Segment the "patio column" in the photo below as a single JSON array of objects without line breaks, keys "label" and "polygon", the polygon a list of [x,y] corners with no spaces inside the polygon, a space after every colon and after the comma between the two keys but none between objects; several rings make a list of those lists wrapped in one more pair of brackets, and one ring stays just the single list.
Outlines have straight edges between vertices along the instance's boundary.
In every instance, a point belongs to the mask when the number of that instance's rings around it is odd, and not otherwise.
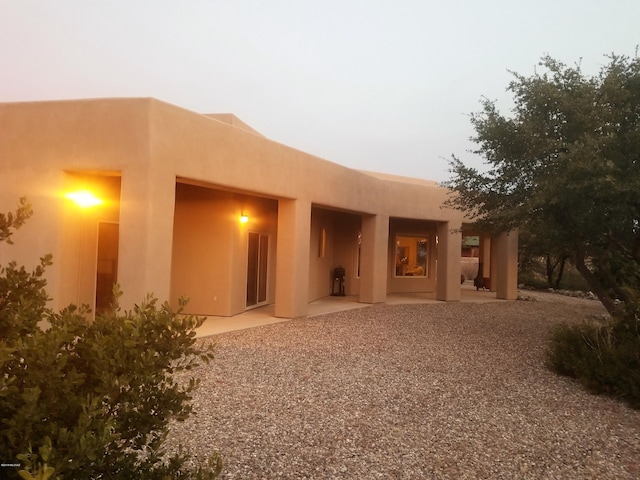
[{"label": "patio column", "polygon": [[436,292],[436,299],[446,301],[460,301],[460,295],[461,253],[462,242],[461,225],[452,225],[451,222],[438,222],[437,227],[438,242],[437,251],[437,269]]},{"label": "patio column", "polygon": [[306,200],[295,200],[281,199],[278,203],[278,221],[275,294],[275,317],[292,318],[301,317],[307,315],[309,288],[309,266],[311,211],[311,202]]},{"label": "patio column", "polygon": [[490,272],[489,270],[490,281],[489,290],[492,292],[497,292],[498,278],[500,276],[499,267],[500,260],[499,256],[499,252],[502,247],[500,246],[499,237],[494,235],[491,238],[489,251],[490,249]]},{"label": "patio column", "polygon": [[362,215],[362,233],[359,301],[365,303],[380,303],[386,301],[387,289],[389,238],[389,217],[385,215]]},{"label": "patio column", "polygon": [[141,302],[148,293],[152,293],[160,302],[169,301],[170,297],[172,247],[173,235],[173,222],[175,202],[175,175],[169,172],[151,168],[136,168],[123,171],[121,185],[119,228],[119,255],[117,279],[122,288],[121,307],[128,309]]},{"label": "patio column", "polygon": [[[495,288],[491,289],[496,291],[496,295],[497,299],[513,300],[517,299],[518,254],[518,230],[499,234],[494,240],[496,247],[492,256],[496,256],[496,273]],[[494,283],[492,278],[492,288]]]},{"label": "patio column", "polygon": [[482,270],[480,273],[480,277],[485,278],[491,278],[491,237],[487,234],[483,233],[480,234],[479,257],[479,263],[482,264]]}]

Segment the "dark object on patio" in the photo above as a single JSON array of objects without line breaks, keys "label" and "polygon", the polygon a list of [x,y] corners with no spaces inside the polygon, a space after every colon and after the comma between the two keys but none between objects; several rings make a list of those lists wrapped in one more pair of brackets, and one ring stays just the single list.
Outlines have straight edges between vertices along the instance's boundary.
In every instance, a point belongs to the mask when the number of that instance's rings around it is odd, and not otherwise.
[{"label": "dark object on patio", "polygon": [[488,277],[476,277],[474,280],[474,285],[476,288],[476,290],[479,290],[480,288],[490,290],[490,278]]},{"label": "dark object on patio", "polygon": [[488,277],[482,277],[483,265],[484,264],[480,263],[478,265],[478,271],[477,275],[474,279],[474,285],[477,291],[481,288],[484,289],[490,289],[490,278]]},{"label": "dark object on patio", "polygon": [[[344,280],[346,273],[344,267],[339,264],[333,271],[332,291],[331,296],[345,296]],[[337,292],[335,291],[336,283],[338,288]]]}]

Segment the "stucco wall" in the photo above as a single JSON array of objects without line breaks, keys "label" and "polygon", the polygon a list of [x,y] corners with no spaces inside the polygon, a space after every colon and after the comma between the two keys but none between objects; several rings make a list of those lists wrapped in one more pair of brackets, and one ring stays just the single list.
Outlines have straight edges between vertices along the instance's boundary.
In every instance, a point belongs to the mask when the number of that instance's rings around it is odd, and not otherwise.
[{"label": "stucco wall", "polygon": [[[311,227],[309,260],[309,290],[308,301],[312,301],[331,294],[331,270],[335,265],[335,238],[336,234],[333,215],[327,210],[313,208],[311,215]],[[320,247],[323,241],[323,230],[324,232],[324,248]]]},{"label": "stucco wall", "polygon": [[[54,265],[47,270],[46,277],[53,308],[62,308],[71,301],[91,303],[90,281],[78,295],[78,273],[67,274],[78,264],[77,250],[70,255],[65,246],[78,241],[81,224],[76,215],[81,213],[62,196],[70,186],[66,172],[94,172],[103,175],[118,174],[128,166],[145,161],[148,153],[148,100],[141,99],[135,102],[125,101],[106,102],[101,100],[0,104],[0,210],[4,212],[13,210],[20,196],[26,196],[33,208],[33,217],[15,234],[15,246],[0,245],[0,262],[14,260],[28,268],[33,268],[41,255],[52,252]],[[83,238],[86,248],[82,251],[89,255],[91,246],[86,244],[92,238]],[[81,215],[99,215],[99,210]],[[81,267],[80,278],[84,275]]]},{"label": "stucco wall", "polygon": [[175,305],[180,297],[188,296],[190,300],[186,309],[188,313],[205,314],[229,315],[231,300],[231,286],[230,281],[233,259],[229,253],[233,246],[232,229],[236,226],[231,217],[233,202],[229,193],[181,184],[176,185],[176,198],[173,237],[172,270],[171,302]]},{"label": "stucco wall", "polygon": [[[104,203],[91,208],[81,209],[71,201],[66,199],[62,202],[61,231],[57,249],[58,255],[54,257],[54,271],[58,273],[59,287],[55,296],[62,306],[72,303],[79,305],[84,304],[94,307],[96,292],[96,264],[98,248],[98,226],[99,222],[119,223],[121,177],[114,175],[97,175],[64,173],[63,191],[72,192],[86,188],[86,185],[91,185],[92,190]],[[56,292],[51,285],[50,292]]]},{"label": "stucco wall", "polygon": [[[267,296],[267,303],[274,303],[275,299],[277,252],[278,233],[277,229],[278,219],[278,205],[276,200],[249,195],[234,194],[235,206],[232,214],[235,225],[233,231],[234,239],[234,264],[232,270],[232,288],[231,315],[240,313],[246,309],[247,265],[247,249],[249,232],[268,236]],[[248,222],[243,224],[239,223],[239,218],[242,213],[248,215]]]},{"label": "stucco wall", "polygon": [[[273,200],[263,199],[205,187],[178,183],[176,187],[176,201],[173,236],[171,301],[175,305],[181,296],[188,296],[190,300],[185,310],[187,313],[228,316],[244,311],[246,304],[247,246],[247,231],[270,235],[268,283],[268,302],[274,302],[276,223],[277,206]],[[243,212],[249,216],[248,224],[241,224],[238,219]]]},{"label": "stucco wall", "polygon": [[165,165],[173,163],[177,176],[200,181],[211,182],[268,196],[305,199],[319,205],[365,213],[380,213],[407,218],[429,218],[435,220],[446,220],[453,216],[463,218],[459,212],[442,208],[442,203],[446,197],[446,190],[436,187],[433,183],[392,176],[378,176],[353,170],[251,133],[207,116],[201,115],[155,100],[151,106],[152,155],[156,162]]}]

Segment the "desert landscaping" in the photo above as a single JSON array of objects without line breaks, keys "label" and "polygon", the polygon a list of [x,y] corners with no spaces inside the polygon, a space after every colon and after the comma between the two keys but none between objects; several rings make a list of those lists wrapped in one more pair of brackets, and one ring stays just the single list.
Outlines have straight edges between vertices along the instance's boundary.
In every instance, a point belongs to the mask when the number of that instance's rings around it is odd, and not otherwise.
[{"label": "desert landscaping", "polygon": [[524,301],[485,303],[441,303],[373,306],[216,335],[200,341],[216,341],[216,359],[195,372],[202,382],[194,401],[195,413],[186,422],[172,426],[169,438],[170,450],[179,444],[202,459],[217,450],[224,458],[223,479],[276,478],[281,479],[474,478],[638,478],[640,471],[640,413],[616,399],[588,394],[574,380],[553,374],[544,365],[546,341],[553,324],[599,318],[606,313],[599,302],[549,293],[523,292]]}]

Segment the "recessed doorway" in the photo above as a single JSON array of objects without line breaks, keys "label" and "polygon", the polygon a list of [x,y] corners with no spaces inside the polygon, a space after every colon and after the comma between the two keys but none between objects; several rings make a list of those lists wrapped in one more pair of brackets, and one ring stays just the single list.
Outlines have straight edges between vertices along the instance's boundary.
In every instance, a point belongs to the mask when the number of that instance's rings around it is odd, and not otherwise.
[{"label": "recessed doorway", "polygon": [[96,287],[95,310],[96,315],[100,315],[109,309],[114,302],[113,289],[117,281],[118,254],[119,234],[119,224],[108,222],[98,222],[98,229],[97,261],[96,270]]}]

